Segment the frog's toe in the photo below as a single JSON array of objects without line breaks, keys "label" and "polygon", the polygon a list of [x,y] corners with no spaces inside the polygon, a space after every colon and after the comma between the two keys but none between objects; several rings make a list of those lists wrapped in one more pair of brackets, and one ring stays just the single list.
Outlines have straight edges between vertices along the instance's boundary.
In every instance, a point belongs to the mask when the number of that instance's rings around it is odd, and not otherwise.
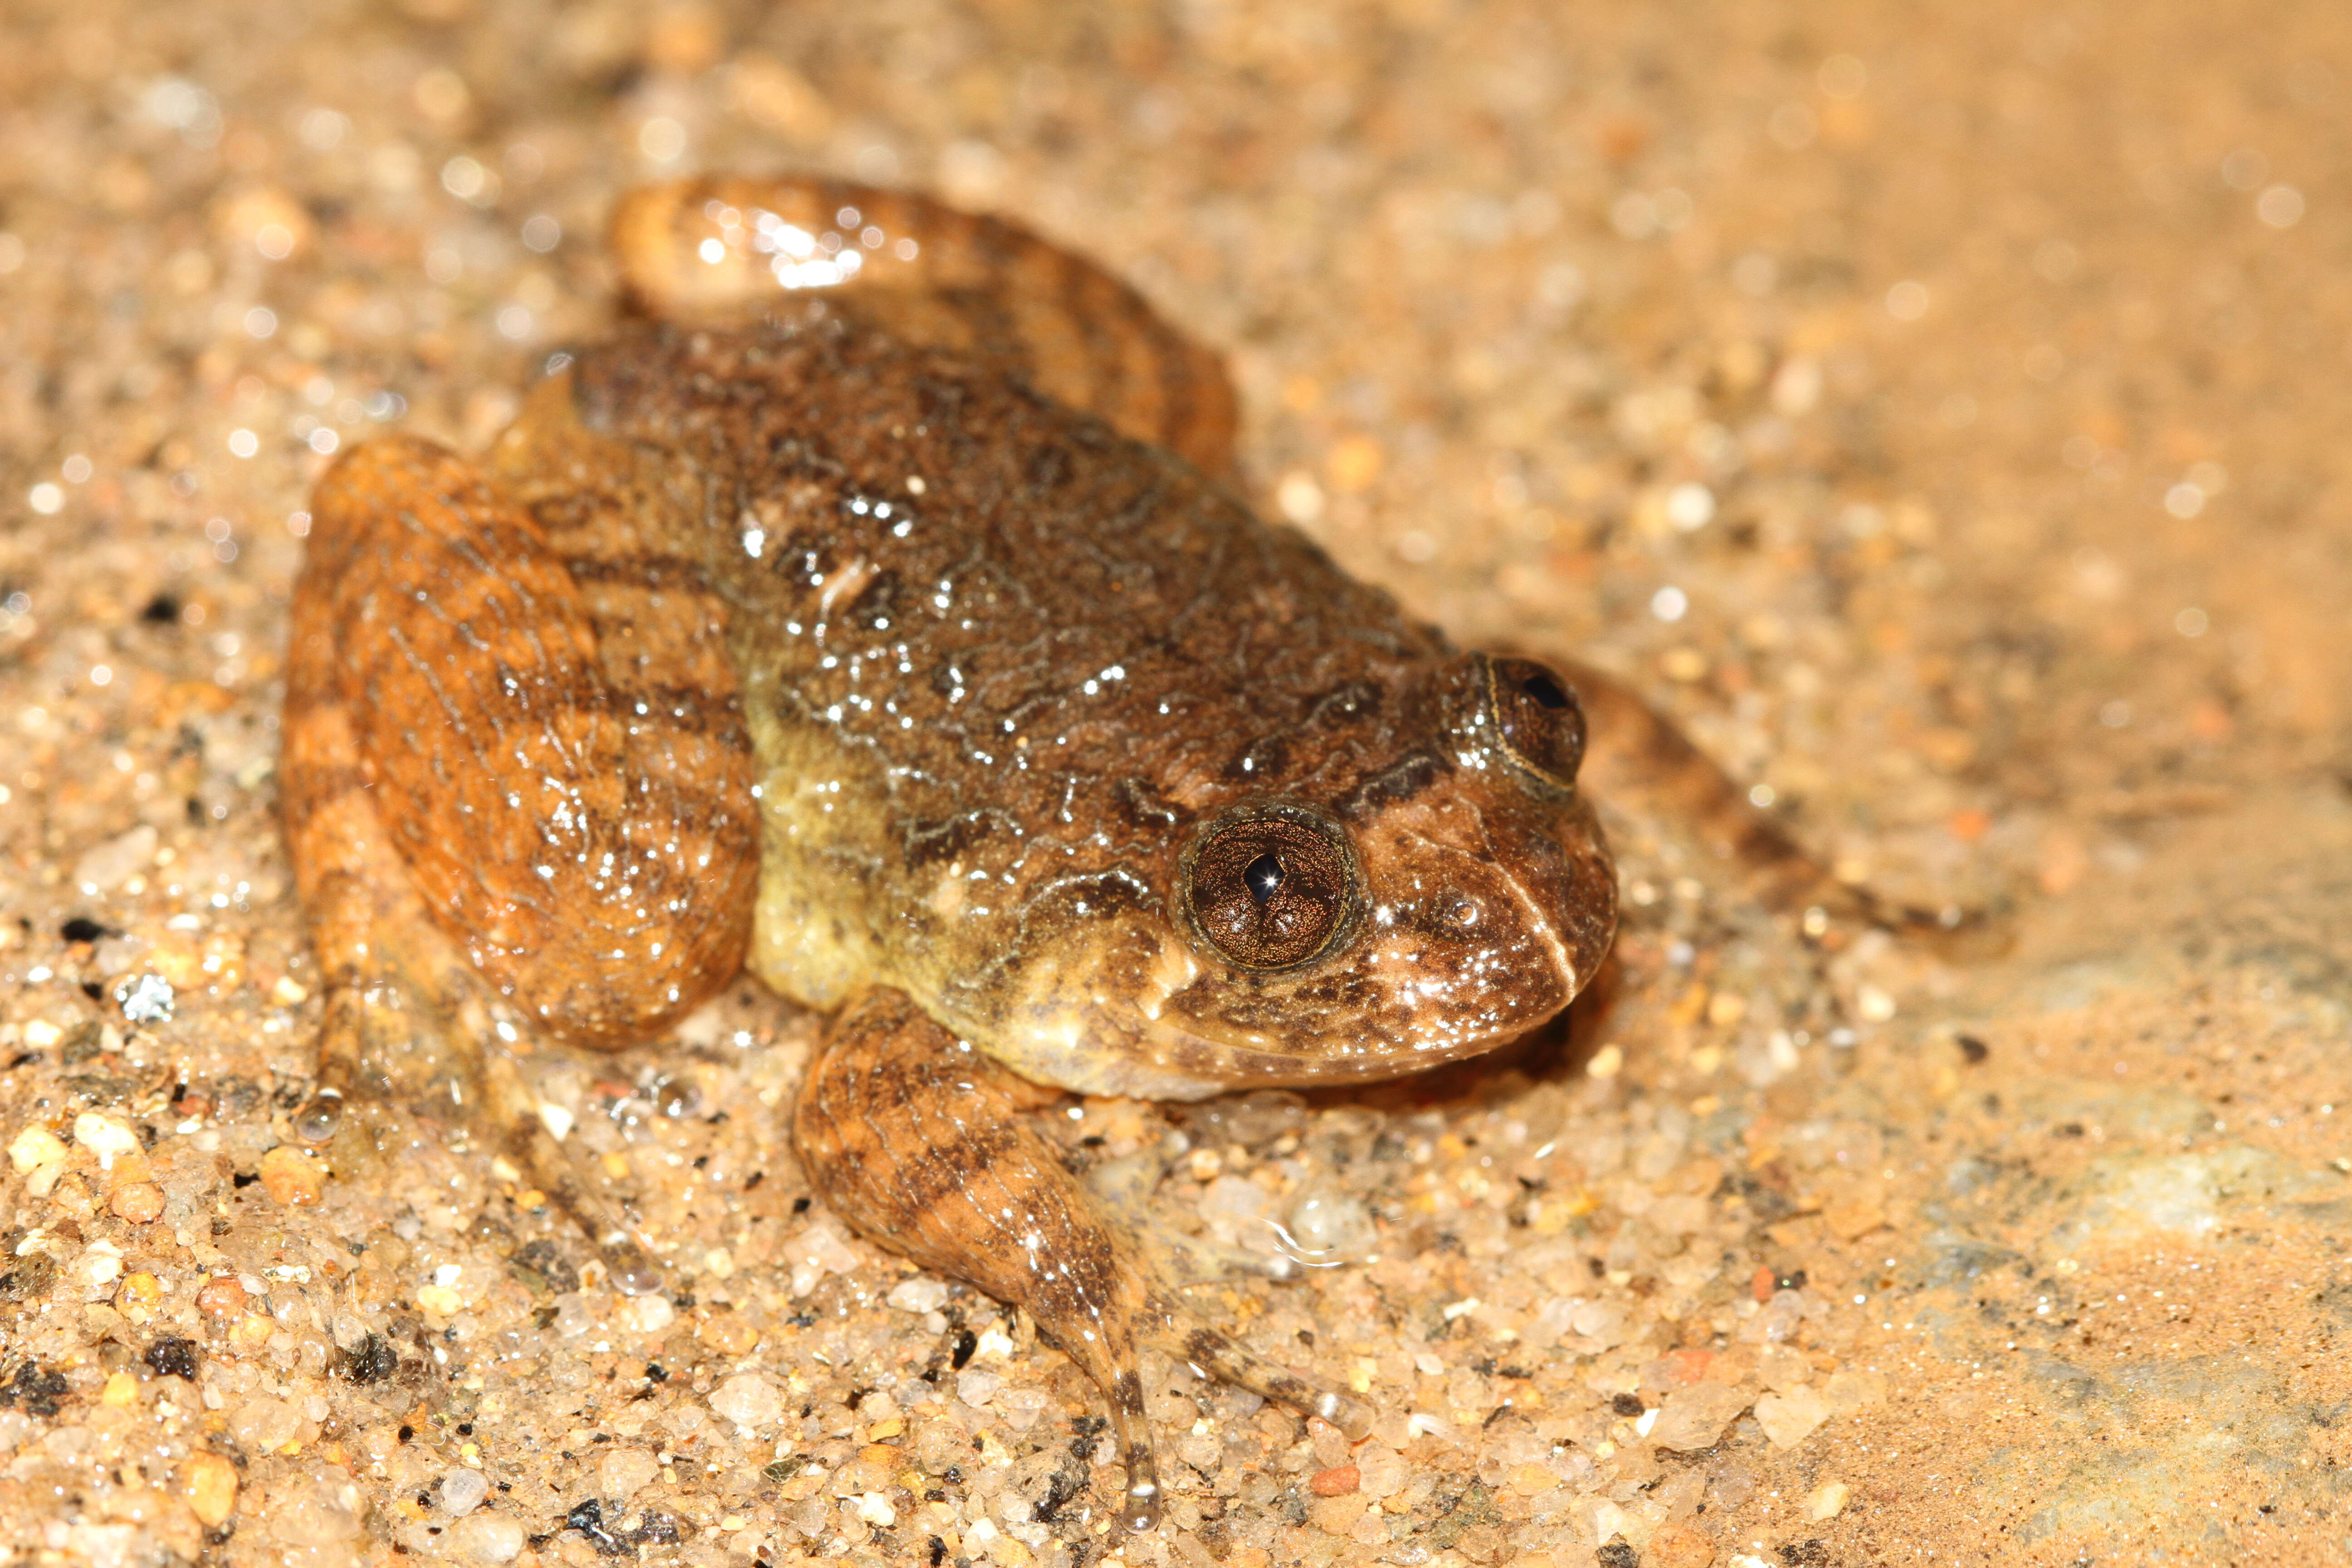
[{"label": "frog's toe", "polygon": [[1164,1295],[1158,1302],[1165,1327],[1151,1342],[1172,1357],[1185,1361],[1216,1380],[1246,1390],[1325,1421],[1355,1442],[1370,1434],[1373,1411],[1361,1402],[1254,1354],[1220,1331],[1198,1321],[1188,1307]]},{"label": "frog's toe", "polygon": [[346,983],[330,987],[317,1040],[314,1084],[310,1097],[295,1114],[291,1126],[297,1140],[315,1148],[331,1142],[344,1125],[348,1094],[359,1078],[363,1047],[368,1036],[369,1014],[358,986]]},{"label": "frog's toe", "polygon": [[664,1288],[664,1274],[618,1205],[608,1199],[549,1128],[535,1094],[514,1060],[503,1052],[491,1052],[478,1063],[478,1087],[495,1120],[505,1124],[505,1152],[546,1201],[591,1240],[605,1268],[613,1289],[630,1297],[652,1295]]},{"label": "frog's toe", "polygon": [[1130,1367],[1103,1387],[1108,1402],[1126,1479],[1118,1515],[1120,1527],[1139,1534],[1157,1528],[1163,1502],[1155,1450],[1144,1412],[1139,1374]]}]

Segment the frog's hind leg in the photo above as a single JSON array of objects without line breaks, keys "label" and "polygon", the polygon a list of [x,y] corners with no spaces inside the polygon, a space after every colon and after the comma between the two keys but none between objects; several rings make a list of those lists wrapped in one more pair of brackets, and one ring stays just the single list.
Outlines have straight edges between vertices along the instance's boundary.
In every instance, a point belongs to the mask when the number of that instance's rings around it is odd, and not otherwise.
[{"label": "frog's hind leg", "polygon": [[1139,1531],[1155,1525],[1161,1507],[1156,1458],[1145,1415],[1139,1347],[1150,1343],[1220,1378],[1324,1417],[1360,1437],[1370,1421],[1357,1403],[1260,1361],[1193,1317],[1125,1236],[1106,1221],[1047,1142],[1023,1121],[998,1068],[929,1018],[904,993],[877,989],[856,998],[835,1022],[801,1093],[794,1117],[794,1139],[816,1189],[858,1229],[924,1267],[963,1280],[1031,1313],[1043,1334],[1098,1384],[1109,1404],[1128,1476],[1121,1521]]},{"label": "frog's hind leg", "polygon": [[[558,1210],[599,1246],[615,1286],[628,1291],[652,1289],[658,1278],[621,1216],[578,1179],[546,1128],[512,1061],[499,1049],[471,1054],[455,1034],[484,998],[479,976],[429,917],[375,807],[346,706],[332,692],[331,668],[298,659],[289,679],[279,773],[283,816],[313,948],[324,980],[313,1093],[293,1118],[295,1137],[315,1146],[329,1145],[345,1131],[352,1105],[378,1099],[386,1086],[367,1080],[394,1058],[424,1052],[455,1058],[456,1087]],[[299,650],[316,631],[298,619],[294,640]]]},{"label": "frog's hind leg", "polygon": [[[748,938],[758,847],[748,750],[727,666],[694,663],[690,649],[647,660],[632,619],[692,617],[699,602],[677,572],[639,558],[625,572],[595,558],[593,537],[555,536],[461,459],[423,440],[391,438],[356,447],[319,485],[306,569],[297,586],[281,774],[289,849],[327,984],[317,1091],[296,1122],[306,1141],[331,1139],[365,1058],[450,1031],[493,996],[538,1033],[565,1043],[610,1047],[646,1039],[732,978]],[[546,1131],[512,1062],[494,1041],[455,1041],[484,1111],[504,1122],[508,1145],[540,1185],[605,1246],[617,1282],[643,1285],[653,1276]],[[629,576],[662,589],[628,597]]]},{"label": "frog's hind leg", "polygon": [[1685,824],[1701,841],[1739,868],[1752,895],[1775,911],[1803,916],[1809,934],[1819,934],[1816,920],[1839,919],[1895,930],[1938,935],[1979,926],[1983,920],[1952,905],[1930,910],[1887,900],[1868,888],[1842,881],[1749,799],[1745,790],[1621,678],[1571,660],[1554,660],[1573,685],[1591,721],[1591,742],[1582,775],[1601,798],[1631,805]]},{"label": "frog's hind leg", "polygon": [[1214,478],[1232,474],[1238,404],[1219,359],[1164,321],[1138,291],[1090,263],[1003,220],[963,213],[920,195],[814,178],[756,179],[708,177],[644,187],[623,198],[613,223],[613,247],[633,300],[650,314],[682,321],[737,316],[791,293],[835,292],[865,303],[904,342],[971,353],[1024,376],[1057,401],[1095,413],[1125,434],[1175,451]]}]

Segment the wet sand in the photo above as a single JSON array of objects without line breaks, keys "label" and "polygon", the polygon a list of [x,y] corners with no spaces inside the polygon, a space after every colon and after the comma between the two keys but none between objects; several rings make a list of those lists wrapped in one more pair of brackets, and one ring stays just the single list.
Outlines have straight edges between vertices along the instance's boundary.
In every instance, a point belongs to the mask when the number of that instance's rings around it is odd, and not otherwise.
[{"label": "wet sand", "polygon": [[[0,16],[0,1527],[34,1562],[915,1563],[1739,1564],[2342,1560],[2352,1172],[2352,521],[2346,515],[2352,372],[2352,29],[2336,7],[1990,6],[1932,20],[1864,5],[814,6],[108,5]],[[745,985],[659,1048],[547,1064],[542,1085],[664,1248],[674,1293],[632,1302],[451,1119],[397,1115],[387,1151],[323,1170],[286,1144],[319,1006],[275,824],[274,726],[308,486],[335,450],[393,425],[478,449],[550,353],[610,320],[602,217],[629,183],[693,170],[793,168],[918,186],[1016,217],[1107,262],[1234,365],[1253,497],[1461,639],[1584,655],[1626,675],[1841,870],[1918,902],[2000,910],[1999,940],[1948,950],[1868,934],[1815,945],[1636,795],[1612,813],[1628,902],[1614,986],[1574,1032],[1434,1079],[1311,1102],[1081,1107],[1105,1153],[1159,1153],[1165,1210],[1248,1246],[1280,1223],[1343,1249],[1298,1284],[1213,1280],[1195,1293],[1258,1350],[1362,1391],[1384,1414],[1363,1446],[1161,1365],[1151,1401],[1173,1472],[1168,1524],[1142,1540],[1105,1533],[1117,1468],[1081,1458],[1097,1396],[1018,1321],[861,1245],[805,1193],[782,1126],[814,1022]]]}]

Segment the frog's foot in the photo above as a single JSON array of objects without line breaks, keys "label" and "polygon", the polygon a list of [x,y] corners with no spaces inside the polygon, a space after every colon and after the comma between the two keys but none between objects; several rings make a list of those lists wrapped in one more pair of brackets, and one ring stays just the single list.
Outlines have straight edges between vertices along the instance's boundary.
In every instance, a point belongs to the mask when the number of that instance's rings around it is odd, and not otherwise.
[{"label": "frog's foot", "polygon": [[795,1109],[794,1139],[814,1185],[856,1228],[929,1268],[966,1281],[1029,1312],[1045,1335],[1104,1390],[1128,1474],[1120,1520],[1131,1531],[1152,1529],[1161,1510],[1157,1465],[1145,1413],[1139,1348],[1149,1343],[1194,1363],[1205,1373],[1331,1420],[1353,1435],[1369,1430],[1369,1417],[1355,1402],[1255,1359],[1194,1318],[1130,1243],[1100,1212],[1050,1145],[1024,1122],[996,1067],[929,1018],[901,992],[877,989],[853,1001],[833,1026]]},{"label": "frog's foot", "polygon": [[664,1285],[663,1274],[634,1225],[585,1178],[579,1163],[551,1131],[520,1065],[505,1051],[490,1051],[482,1058],[477,1082],[496,1122],[505,1129],[505,1152],[525,1180],[595,1247],[614,1289],[626,1296],[642,1296],[658,1292]]},{"label": "frog's foot", "polygon": [[614,1288],[630,1296],[652,1293],[663,1286],[661,1272],[633,1228],[582,1173],[578,1163],[551,1132],[520,1068],[504,1048],[452,1053],[441,1043],[450,1037],[446,1019],[458,1015],[451,1008],[412,1002],[404,1007],[397,985],[345,984],[330,987],[319,1040],[319,1060],[312,1095],[293,1115],[292,1129],[297,1140],[319,1149],[331,1144],[353,1124],[352,1107],[383,1101],[384,1088],[363,1081],[367,1063],[425,1048],[443,1057],[457,1086],[457,1098],[475,1108],[477,1119],[490,1128],[529,1186],[536,1189],[597,1248]]}]

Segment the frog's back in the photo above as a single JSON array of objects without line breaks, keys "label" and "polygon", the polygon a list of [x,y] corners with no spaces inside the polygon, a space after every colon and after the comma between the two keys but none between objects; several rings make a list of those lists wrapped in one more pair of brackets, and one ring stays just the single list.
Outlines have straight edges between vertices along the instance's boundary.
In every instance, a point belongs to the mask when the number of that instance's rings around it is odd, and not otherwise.
[{"label": "frog's back", "polygon": [[583,355],[569,372],[571,415],[587,435],[630,449],[639,498],[661,494],[679,553],[696,560],[724,602],[763,794],[762,900],[752,962],[772,984],[820,1005],[873,979],[975,998],[1042,933],[1160,897],[1170,858],[1185,827],[1234,795],[1281,784],[1328,799],[1394,758],[1382,706],[1405,668],[1443,650],[1436,634],[1407,621],[1386,595],[1352,582],[1296,531],[1263,525],[1229,491],[1173,455],[1130,438],[974,356],[908,344],[836,300],[733,329],[640,326]]}]

